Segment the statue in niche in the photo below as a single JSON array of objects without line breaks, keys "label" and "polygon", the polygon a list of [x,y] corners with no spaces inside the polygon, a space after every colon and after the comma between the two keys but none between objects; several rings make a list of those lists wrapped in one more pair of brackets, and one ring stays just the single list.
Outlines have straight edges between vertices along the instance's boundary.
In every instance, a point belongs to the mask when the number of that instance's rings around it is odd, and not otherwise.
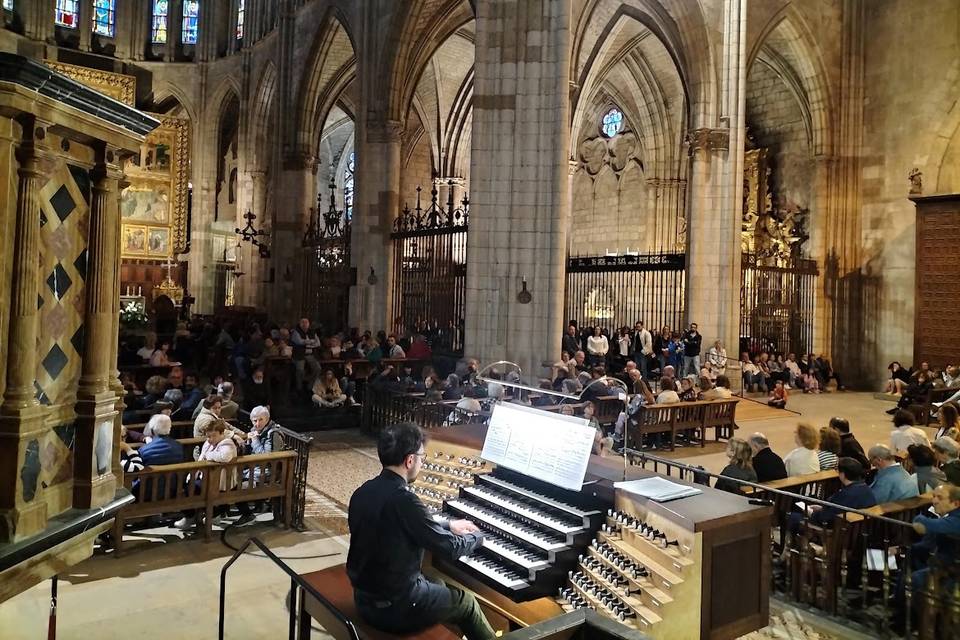
[{"label": "statue in niche", "polygon": [[909,195],[922,194],[922,173],[916,166],[909,172],[908,178],[910,182],[910,186]]}]

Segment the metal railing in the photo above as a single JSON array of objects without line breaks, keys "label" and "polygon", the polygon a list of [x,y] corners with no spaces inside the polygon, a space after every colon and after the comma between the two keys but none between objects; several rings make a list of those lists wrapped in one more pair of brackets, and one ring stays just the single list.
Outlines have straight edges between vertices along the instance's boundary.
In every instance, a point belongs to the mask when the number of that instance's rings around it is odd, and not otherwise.
[{"label": "metal railing", "polygon": [[[293,478],[294,484],[291,504],[284,507],[292,509],[291,520],[292,526],[300,530],[304,528],[307,476],[312,438],[278,425],[274,431],[275,437],[275,450],[290,450],[295,451],[297,455],[294,465]],[[279,519],[282,515],[276,511],[280,508],[277,504],[274,514],[275,521]]]}]

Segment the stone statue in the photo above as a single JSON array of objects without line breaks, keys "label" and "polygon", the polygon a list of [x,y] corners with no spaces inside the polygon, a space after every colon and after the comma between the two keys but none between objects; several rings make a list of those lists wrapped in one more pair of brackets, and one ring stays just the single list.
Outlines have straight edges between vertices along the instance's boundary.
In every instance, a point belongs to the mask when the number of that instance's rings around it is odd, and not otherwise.
[{"label": "stone statue", "polygon": [[922,172],[915,166],[910,172],[908,176],[910,183],[910,187],[909,194],[922,194]]}]

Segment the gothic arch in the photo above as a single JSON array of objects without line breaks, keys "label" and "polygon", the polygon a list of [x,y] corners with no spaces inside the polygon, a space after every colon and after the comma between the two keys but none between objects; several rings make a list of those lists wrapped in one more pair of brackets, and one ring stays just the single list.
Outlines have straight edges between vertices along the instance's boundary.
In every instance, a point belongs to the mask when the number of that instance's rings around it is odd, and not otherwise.
[{"label": "gothic arch", "polygon": [[160,105],[172,99],[176,101],[180,105],[191,122],[197,122],[197,111],[192,101],[188,98],[186,93],[177,86],[169,82],[165,82],[155,87],[152,102],[155,105]]},{"label": "gothic arch", "polygon": [[748,71],[759,60],[771,67],[780,76],[795,95],[808,122],[811,148],[814,155],[831,155],[833,151],[832,127],[834,106],[823,57],[817,41],[804,18],[793,5],[787,5],[772,17],[761,31],[753,45],[747,59]]},{"label": "gothic arch", "polygon": [[309,58],[296,103],[297,115],[293,120],[297,129],[290,134],[296,149],[315,154],[327,115],[339,96],[355,78],[357,63],[353,36],[346,27],[342,14],[334,7],[329,10],[322,21]]},{"label": "gothic arch", "polygon": [[260,166],[265,166],[269,160],[269,152],[267,148],[268,133],[276,123],[275,113],[276,107],[277,80],[278,76],[276,68],[272,61],[267,61],[252,100],[251,143],[252,152],[259,160]]}]

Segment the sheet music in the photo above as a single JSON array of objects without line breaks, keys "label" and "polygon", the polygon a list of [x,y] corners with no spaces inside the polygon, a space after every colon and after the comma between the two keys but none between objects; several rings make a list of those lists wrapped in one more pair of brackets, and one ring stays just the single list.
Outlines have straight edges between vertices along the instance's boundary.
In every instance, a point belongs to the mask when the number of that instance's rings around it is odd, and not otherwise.
[{"label": "sheet music", "polygon": [[494,407],[483,448],[481,457],[497,464],[558,486],[577,491],[581,490],[596,432],[585,419],[542,411],[517,405],[499,404]]}]

